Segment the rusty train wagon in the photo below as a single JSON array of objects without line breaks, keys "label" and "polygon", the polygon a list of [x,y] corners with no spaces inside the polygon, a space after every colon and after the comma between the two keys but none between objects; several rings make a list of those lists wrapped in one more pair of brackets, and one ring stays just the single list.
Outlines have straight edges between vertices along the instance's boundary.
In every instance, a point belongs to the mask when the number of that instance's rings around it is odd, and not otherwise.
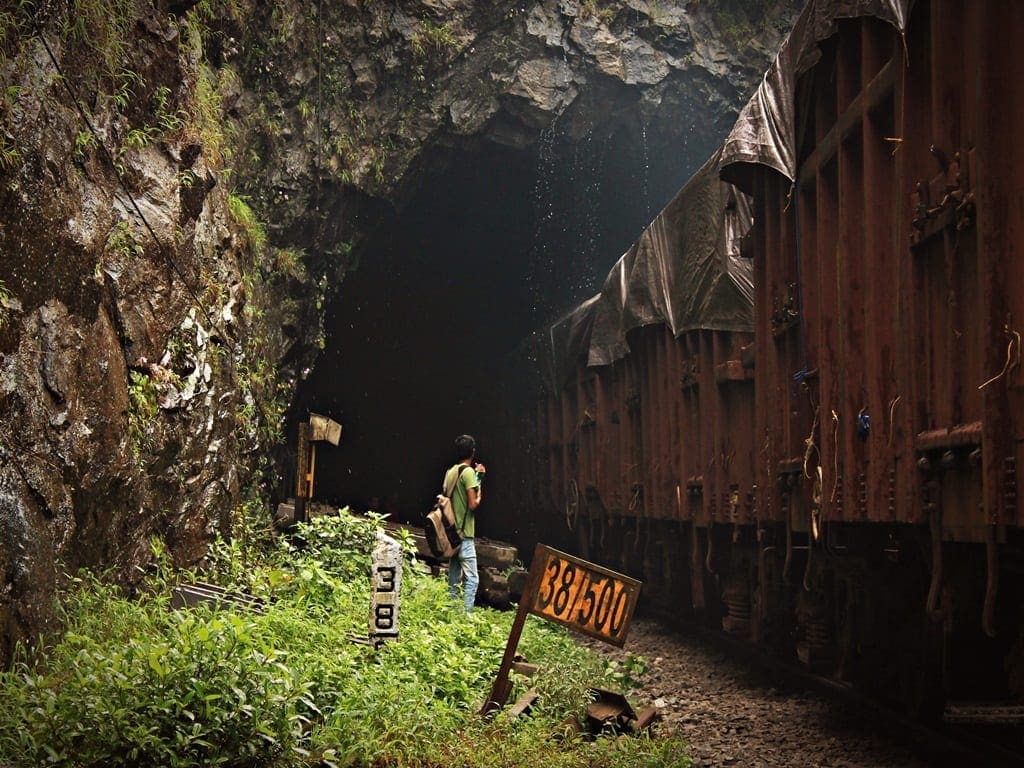
[{"label": "rusty train wagon", "polygon": [[[559,532],[583,554],[644,579],[646,603],[675,615],[698,615],[709,624],[927,717],[955,701],[1024,701],[1024,548],[1016,472],[1024,439],[1021,359],[1024,328],[1024,262],[1015,251],[1024,223],[1024,98],[1024,51],[1012,38],[1024,25],[1024,3],[958,0],[811,1],[715,159],[697,174],[612,271],[603,291],[550,331],[556,396],[542,397],[529,427],[538,452],[534,478],[551,493],[536,500],[538,530]],[[745,287],[753,270],[753,316],[740,307],[696,319],[650,310],[649,287],[670,274],[677,302],[717,308],[708,295],[725,285]],[[716,231],[715,280],[691,274]],[[740,255],[735,246],[746,225],[748,194],[754,220]]]},{"label": "rusty train wagon", "polygon": [[716,562],[716,541],[754,522],[753,304],[752,263],[740,250],[750,226],[749,198],[721,180],[717,154],[686,184],[609,273],[601,292],[556,323],[529,351],[528,357],[541,361],[547,387],[505,409],[507,414],[530,414],[506,423],[507,442],[521,448],[499,462],[517,476],[528,477],[522,493],[531,527],[519,537],[537,536],[645,580],[648,602],[669,614],[719,603],[721,592],[703,573]]},{"label": "rusty train wagon", "polygon": [[[943,701],[1024,698],[1024,666],[1021,538],[1016,471],[1024,425],[1019,375],[1024,266],[1015,252],[1015,237],[1024,222],[1015,140],[1024,115],[1017,92],[1024,58],[1008,34],[1024,21],[1021,4],[935,0],[912,3],[878,2],[870,15],[839,19],[827,3],[813,4],[791,35],[759,94],[724,145],[723,174],[753,196],[756,329],[756,433],[765,440],[756,475],[761,567],[747,585],[759,593],[758,629],[770,637],[795,636],[799,658],[814,669],[855,682],[920,712]],[[749,130],[755,116],[790,128],[772,135]]]}]

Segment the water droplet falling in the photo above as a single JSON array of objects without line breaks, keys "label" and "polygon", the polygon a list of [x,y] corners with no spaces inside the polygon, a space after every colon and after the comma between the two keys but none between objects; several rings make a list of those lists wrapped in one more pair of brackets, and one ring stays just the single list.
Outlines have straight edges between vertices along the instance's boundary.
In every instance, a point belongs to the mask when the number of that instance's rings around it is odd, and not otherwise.
[{"label": "water droplet falling", "polygon": [[646,119],[642,119],[641,124],[641,138],[643,169],[642,184],[642,201],[645,218],[645,222],[650,220],[651,216],[649,186],[649,153],[647,137],[647,128]]}]

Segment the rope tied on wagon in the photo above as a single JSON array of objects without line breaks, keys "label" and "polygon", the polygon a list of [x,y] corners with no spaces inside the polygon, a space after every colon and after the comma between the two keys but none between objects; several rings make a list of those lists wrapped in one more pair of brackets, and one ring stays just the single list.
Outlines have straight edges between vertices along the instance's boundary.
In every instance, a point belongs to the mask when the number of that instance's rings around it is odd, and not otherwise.
[{"label": "rope tied on wagon", "polygon": [[816,453],[820,460],[820,453],[814,441],[814,435],[818,427],[819,419],[820,406],[814,408],[814,415],[812,424],[809,435],[805,440],[805,450],[803,462],[803,471],[805,479],[813,479],[808,467],[813,453]]},{"label": "rope tied on wagon", "polygon": [[979,391],[983,389],[1007,375],[1013,370],[1020,366],[1021,358],[1021,333],[1011,329],[1008,324],[1004,326],[1003,333],[1009,338],[1006,354],[1006,360],[1002,369],[999,373],[978,386]]},{"label": "rope tied on wagon", "polygon": [[576,479],[572,478],[568,482],[566,506],[566,524],[569,531],[571,532],[575,529],[575,525],[579,509],[580,498],[579,487]]},{"label": "rope tied on wagon", "polygon": [[838,434],[840,423],[839,416],[836,410],[832,409],[831,413],[834,425],[833,436],[834,469],[833,488],[830,497],[830,503],[834,503],[837,493],[839,478],[839,449]]},{"label": "rope tied on wagon", "polygon": [[894,425],[895,411],[896,407],[901,400],[901,396],[899,395],[892,399],[889,405],[889,421],[888,438],[887,442],[888,446],[892,447],[895,432]]}]

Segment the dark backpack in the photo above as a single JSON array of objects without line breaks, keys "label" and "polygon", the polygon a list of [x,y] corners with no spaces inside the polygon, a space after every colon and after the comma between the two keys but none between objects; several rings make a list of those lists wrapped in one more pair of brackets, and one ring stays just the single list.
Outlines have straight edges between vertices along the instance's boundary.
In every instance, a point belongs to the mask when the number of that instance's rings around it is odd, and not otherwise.
[{"label": "dark backpack", "polygon": [[441,560],[448,559],[458,551],[462,541],[452,503],[452,497],[461,477],[463,470],[469,467],[463,467],[456,474],[451,487],[444,489],[444,493],[439,494],[432,509],[427,513],[424,531],[429,550],[434,557]]}]

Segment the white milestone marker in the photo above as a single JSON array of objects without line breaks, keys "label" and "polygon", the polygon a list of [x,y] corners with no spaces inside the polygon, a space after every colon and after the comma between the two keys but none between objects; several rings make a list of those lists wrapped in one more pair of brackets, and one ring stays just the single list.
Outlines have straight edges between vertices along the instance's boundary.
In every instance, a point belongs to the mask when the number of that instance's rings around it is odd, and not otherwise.
[{"label": "white milestone marker", "polygon": [[369,622],[369,639],[374,646],[379,646],[383,641],[397,639],[399,631],[399,615],[402,562],[401,547],[397,541],[378,531],[376,535],[376,543],[372,555],[371,606]]}]

